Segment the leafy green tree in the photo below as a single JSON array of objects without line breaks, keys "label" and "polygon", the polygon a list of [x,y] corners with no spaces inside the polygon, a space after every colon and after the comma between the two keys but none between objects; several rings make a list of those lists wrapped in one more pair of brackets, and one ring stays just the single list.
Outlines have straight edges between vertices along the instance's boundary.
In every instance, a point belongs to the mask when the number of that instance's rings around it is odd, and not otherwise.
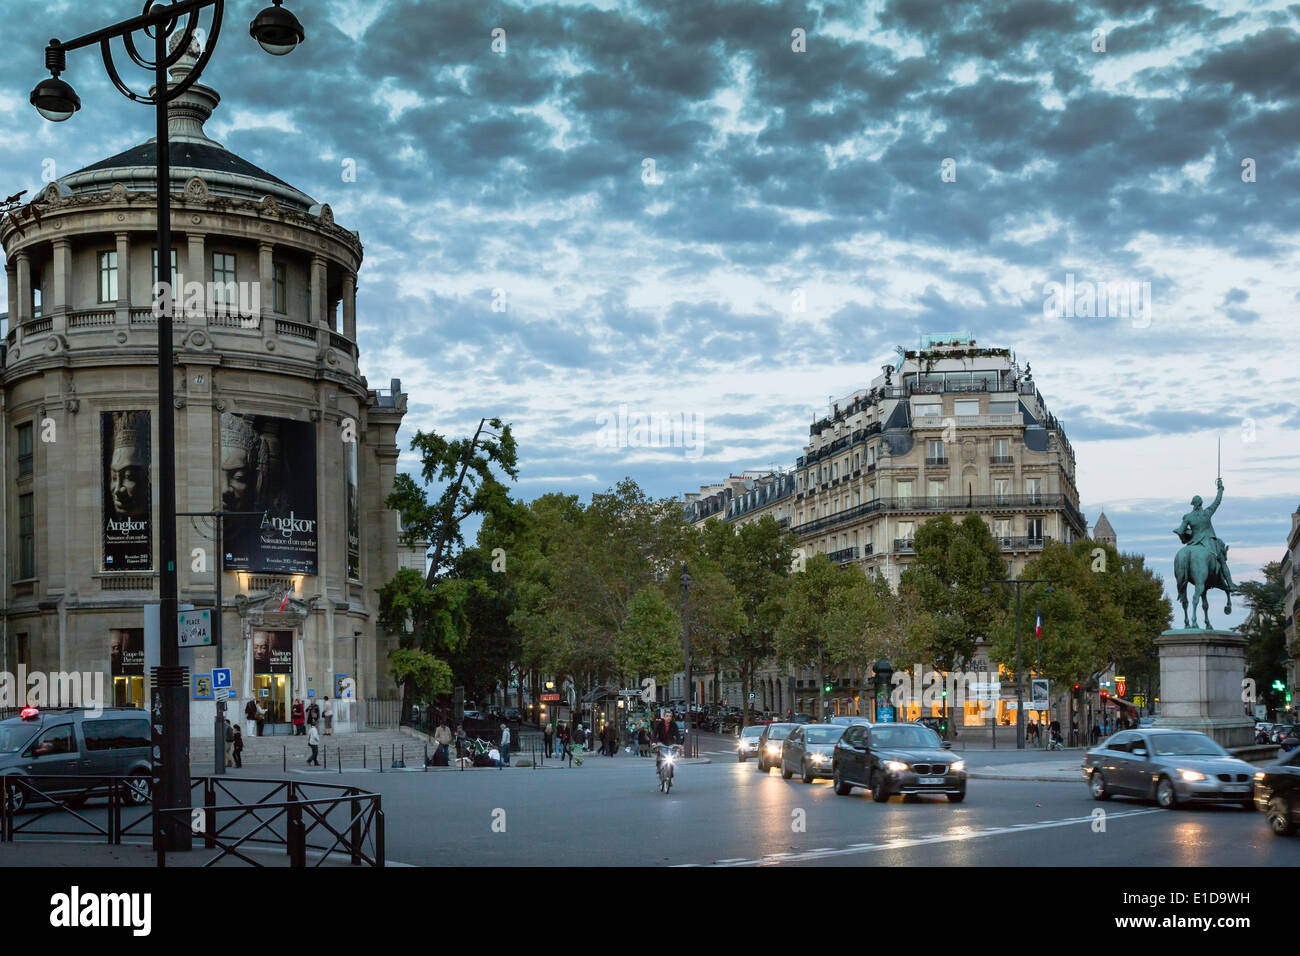
[{"label": "leafy green tree", "polygon": [[[713,674],[714,703],[717,704],[721,673],[729,658],[732,641],[744,625],[744,615],[740,600],[728,578],[697,552],[697,556],[687,560],[691,576],[689,620],[693,674],[702,673],[705,667]],[[680,601],[681,593],[679,588],[676,592]]]},{"label": "leafy green tree", "polygon": [[782,615],[782,593],[789,579],[797,538],[782,530],[774,518],[768,515],[757,521],[738,527],[712,519],[706,522],[698,540],[699,550],[729,581],[736,596],[741,617],[740,624],[731,641],[728,656],[729,663],[740,673],[745,710],[744,723],[748,723],[752,707],[749,700],[755,672],[773,653],[775,634]]},{"label": "leafy green tree", "polygon": [[452,670],[446,662],[422,650],[411,648],[398,648],[389,652],[391,672],[394,679],[403,692],[403,703],[407,703],[406,694],[414,694],[417,698],[430,699],[450,693],[452,686]]},{"label": "leafy green tree", "polygon": [[806,560],[803,570],[792,575],[781,596],[781,616],[776,630],[775,647],[777,659],[793,669],[813,668],[819,685],[814,716],[820,721],[823,716],[823,695],[820,683],[830,670],[846,663],[834,651],[850,651],[848,644],[832,627],[844,627],[847,620],[859,619],[865,612],[865,607],[855,602],[867,596],[865,576],[856,565],[842,567],[834,563],[823,553]]},{"label": "leafy green tree", "polygon": [[1247,639],[1245,676],[1255,681],[1258,699],[1275,711],[1284,705],[1283,694],[1272,689],[1273,680],[1287,681],[1282,660],[1287,657],[1285,622],[1285,597],[1286,583],[1280,562],[1270,562],[1261,569],[1265,580],[1241,582],[1236,589],[1251,613],[1239,630]]},{"label": "leafy green tree", "polygon": [[658,585],[648,584],[640,588],[631,600],[626,617],[615,641],[614,652],[618,668],[626,680],[637,682],[644,676],[653,676],[658,683],[665,683],[684,666],[684,653],[681,638],[681,623],[675,610]]},{"label": "leafy green tree", "polygon": [[914,615],[908,641],[925,662],[943,671],[959,670],[971,660],[977,643],[986,636],[999,616],[1004,598],[997,590],[988,596],[982,593],[988,581],[1002,579],[1005,574],[1004,558],[985,521],[973,512],[956,524],[947,513],[931,519],[919,526],[913,542],[916,558],[900,575],[900,592],[912,608],[924,608],[926,613]]}]

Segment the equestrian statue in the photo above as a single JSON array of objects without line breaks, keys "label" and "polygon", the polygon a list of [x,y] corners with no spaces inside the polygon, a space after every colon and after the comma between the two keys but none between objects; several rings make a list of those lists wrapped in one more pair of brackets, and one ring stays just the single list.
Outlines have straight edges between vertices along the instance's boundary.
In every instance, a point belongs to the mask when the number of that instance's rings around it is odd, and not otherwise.
[{"label": "equestrian statue", "polygon": [[[1218,492],[1211,506],[1203,507],[1202,498],[1198,495],[1191,500],[1192,510],[1183,516],[1180,526],[1174,532],[1185,545],[1176,553],[1175,570],[1178,598],[1184,610],[1185,628],[1199,628],[1195,606],[1199,602],[1204,613],[1205,629],[1210,629],[1208,591],[1214,589],[1222,590],[1227,596],[1226,613],[1231,613],[1231,594],[1234,588],[1227,562],[1227,545],[1216,536],[1211,520],[1223,497],[1223,483],[1221,477],[1216,480]],[[1185,589],[1189,582],[1194,586],[1190,624],[1188,620],[1188,600]]]}]

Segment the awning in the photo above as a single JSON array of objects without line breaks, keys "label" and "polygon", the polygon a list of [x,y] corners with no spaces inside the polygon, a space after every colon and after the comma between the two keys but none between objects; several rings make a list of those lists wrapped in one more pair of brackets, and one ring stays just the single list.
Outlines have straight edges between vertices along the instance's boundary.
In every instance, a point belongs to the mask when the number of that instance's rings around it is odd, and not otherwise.
[{"label": "awning", "polygon": [[580,699],[582,703],[588,703],[603,700],[612,697],[618,697],[618,689],[612,685],[600,685],[583,695]]},{"label": "awning", "polygon": [[1130,701],[1114,696],[1106,698],[1107,703],[1113,703],[1119,708],[1125,709],[1131,711],[1135,714],[1139,713],[1139,707]]}]

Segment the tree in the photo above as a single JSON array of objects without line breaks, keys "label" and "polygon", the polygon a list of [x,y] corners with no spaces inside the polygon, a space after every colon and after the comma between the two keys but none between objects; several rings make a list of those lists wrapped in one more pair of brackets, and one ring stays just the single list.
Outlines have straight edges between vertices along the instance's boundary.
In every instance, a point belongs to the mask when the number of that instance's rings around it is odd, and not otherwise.
[{"label": "tree", "polygon": [[728,661],[740,672],[745,710],[744,723],[748,723],[751,708],[749,697],[756,669],[772,654],[775,634],[781,615],[781,593],[789,578],[796,539],[793,535],[782,530],[774,518],[767,514],[759,520],[737,527],[712,519],[705,523],[697,543],[699,550],[728,580],[736,596],[741,617],[739,626],[730,643]]},{"label": "tree", "polygon": [[405,695],[412,693],[424,699],[430,699],[450,693],[452,686],[452,671],[447,663],[422,650],[410,648],[398,648],[389,652],[392,676],[403,693],[404,710],[408,703]]},{"label": "tree", "polygon": [[899,590],[906,602],[926,612],[914,616],[909,641],[928,663],[942,671],[952,671],[964,666],[972,658],[977,642],[986,637],[999,615],[1004,598],[1000,593],[983,594],[988,581],[1002,579],[1005,573],[1004,558],[984,519],[971,512],[956,524],[948,513],[929,520],[919,527],[913,542],[916,558],[901,574]]},{"label": "tree", "polygon": [[[696,550],[696,556],[687,560],[691,575],[689,624],[692,661],[705,661],[713,676],[714,703],[717,704],[721,672],[729,657],[732,642],[744,624],[744,615],[740,600],[728,578]],[[677,589],[679,599],[682,593]]]},{"label": "tree", "polygon": [[[385,505],[398,512],[403,522],[405,542],[432,541],[433,549],[429,570],[422,577],[430,596],[419,596],[409,569],[404,569],[380,591],[380,623],[403,634],[401,647],[422,649],[431,653],[458,649],[468,635],[466,610],[469,588],[464,581],[449,585],[444,575],[452,565],[455,553],[464,547],[460,524],[473,514],[492,517],[506,526],[517,517],[505,486],[496,476],[494,468],[512,479],[517,478],[515,443],[509,426],[496,419],[482,420],[472,439],[448,440],[434,432],[417,431],[410,448],[421,451],[421,476],[426,487],[442,482],[445,486],[435,502],[410,475],[399,473]],[[402,721],[409,720],[414,686],[407,682],[403,696]],[[403,631],[408,622],[413,629],[408,635]]]},{"label": "tree", "polygon": [[653,676],[657,683],[664,684],[684,666],[684,652],[681,640],[681,625],[677,614],[658,586],[649,583],[638,590],[630,603],[626,618],[616,638],[614,652],[618,667],[625,679],[635,681],[644,676]]},{"label": "tree", "polygon": [[1272,689],[1273,680],[1286,681],[1286,673],[1282,662],[1287,656],[1285,621],[1285,599],[1286,583],[1280,562],[1270,562],[1261,569],[1265,580],[1242,582],[1236,589],[1251,613],[1238,630],[1249,640],[1245,651],[1246,663],[1246,677],[1255,681],[1258,697],[1272,710],[1276,711],[1284,705],[1283,693]]},{"label": "tree", "polygon": [[[417,431],[409,447],[421,453],[421,476],[425,485],[446,484],[437,500],[431,502],[426,491],[409,475],[399,472],[394,483],[394,490],[386,500],[387,507],[400,512],[407,541],[430,541],[433,545],[431,562],[426,578],[430,584],[444,572],[452,548],[464,548],[460,524],[472,515],[490,515],[509,521],[510,503],[507,487],[495,476],[494,467],[513,480],[517,478],[517,451],[510,427],[498,418],[482,419],[472,439],[449,440],[433,432]],[[501,432],[497,436],[489,428]]]},{"label": "tree", "polygon": [[792,575],[781,596],[781,616],[776,630],[775,649],[778,660],[795,669],[810,667],[814,669],[819,688],[815,718],[820,721],[823,716],[824,689],[821,684],[832,668],[847,662],[840,659],[833,650],[850,651],[841,633],[837,634],[831,627],[844,628],[846,623],[865,614],[865,606],[849,602],[866,597],[864,574],[856,565],[842,567],[834,563],[823,553],[806,560],[803,570]]}]

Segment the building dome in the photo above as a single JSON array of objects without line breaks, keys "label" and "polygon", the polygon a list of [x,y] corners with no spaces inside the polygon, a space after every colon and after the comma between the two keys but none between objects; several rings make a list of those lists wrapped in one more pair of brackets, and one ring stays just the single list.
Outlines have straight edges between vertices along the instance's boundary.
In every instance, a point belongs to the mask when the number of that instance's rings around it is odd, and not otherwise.
[{"label": "building dome", "polygon": [[[212,195],[259,201],[269,195],[282,205],[301,212],[308,212],[318,205],[310,196],[232,152],[206,134],[204,125],[220,102],[220,95],[212,88],[197,83],[169,105],[170,178],[174,192],[181,192],[192,177],[201,176]],[[117,155],[95,162],[59,180],[64,195],[83,195],[107,192],[114,183],[122,183],[129,191],[152,192],[156,187],[156,136]],[[197,61],[197,48],[193,48],[170,69],[172,81],[179,84],[188,75]]]}]

